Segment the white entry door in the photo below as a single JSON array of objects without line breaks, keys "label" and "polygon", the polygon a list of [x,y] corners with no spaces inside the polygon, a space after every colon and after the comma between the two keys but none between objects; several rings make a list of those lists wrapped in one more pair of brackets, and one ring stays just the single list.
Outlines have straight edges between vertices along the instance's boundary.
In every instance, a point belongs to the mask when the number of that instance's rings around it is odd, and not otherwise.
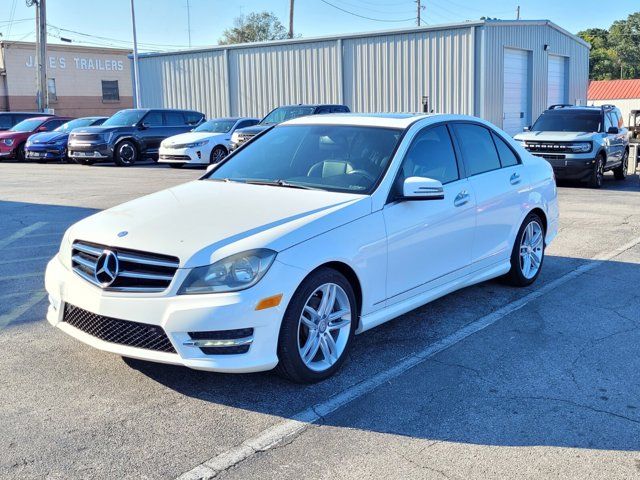
[{"label": "white entry door", "polygon": [[554,55],[548,55],[548,96],[547,107],[556,104],[567,104],[566,85],[566,61],[565,57]]},{"label": "white entry door", "polygon": [[503,128],[503,130],[511,135],[522,132],[524,127],[531,123],[530,114],[530,90],[529,51],[512,49],[506,48],[504,52]]}]

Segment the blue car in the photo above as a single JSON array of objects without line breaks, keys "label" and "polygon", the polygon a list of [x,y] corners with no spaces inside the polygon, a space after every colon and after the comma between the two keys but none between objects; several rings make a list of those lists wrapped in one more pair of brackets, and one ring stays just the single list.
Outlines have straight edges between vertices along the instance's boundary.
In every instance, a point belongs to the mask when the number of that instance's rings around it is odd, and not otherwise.
[{"label": "blue car", "polygon": [[45,163],[51,161],[65,161],[67,158],[67,146],[69,134],[74,129],[83,127],[100,125],[109,117],[84,117],[69,121],[61,125],[53,131],[37,133],[30,136],[25,145],[25,156],[27,160],[34,160],[40,163]]}]

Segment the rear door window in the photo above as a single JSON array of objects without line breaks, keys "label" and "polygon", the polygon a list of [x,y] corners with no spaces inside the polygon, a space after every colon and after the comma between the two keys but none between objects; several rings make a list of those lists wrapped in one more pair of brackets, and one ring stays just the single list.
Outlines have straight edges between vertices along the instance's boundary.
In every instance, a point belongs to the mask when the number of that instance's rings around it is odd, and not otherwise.
[{"label": "rear door window", "polygon": [[453,128],[462,154],[468,176],[473,176],[501,168],[500,160],[489,130],[482,126],[475,124],[453,124]]},{"label": "rear door window", "polygon": [[496,147],[498,151],[500,162],[503,168],[518,165],[520,162],[518,156],[514,152],[501,137],[496,134],[492,132],[492,134]]},{"label": "rear door window", "polygon": [[165,120],[165,126],[185,126],[186,124],[185,119],[182,112],[164,112]]}]

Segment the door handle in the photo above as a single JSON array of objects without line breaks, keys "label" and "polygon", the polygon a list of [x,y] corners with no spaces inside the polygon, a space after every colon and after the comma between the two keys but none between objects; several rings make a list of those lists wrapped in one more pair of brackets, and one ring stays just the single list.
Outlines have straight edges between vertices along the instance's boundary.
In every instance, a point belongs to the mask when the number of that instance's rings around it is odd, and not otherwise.
[{"label": "door handle", "polygon": [[510,178],[510,183],[513,185],[520,183],[521,179],[520,180],[520,175],[517,173],[513,173]]},{"label": "door handle", "polygon": [[466,190],[462,190],[455,198],[454,200],[454,204],[457,208],[458,207],[462,206],[469,202],[470,198],[469,194]]}]

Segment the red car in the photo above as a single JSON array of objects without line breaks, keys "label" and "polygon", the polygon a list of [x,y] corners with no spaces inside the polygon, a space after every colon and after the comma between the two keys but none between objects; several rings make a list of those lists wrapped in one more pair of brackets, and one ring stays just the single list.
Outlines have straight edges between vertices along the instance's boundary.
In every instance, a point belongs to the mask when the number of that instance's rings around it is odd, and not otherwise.
[{"label": "red car", "polygon": [[26,119],[13,126],[8,130],[0,132],[0,161],[9,158],[14,158],[21,161],[25,159],[25,152],[24,148],[27,138],[35,133],[41,132],[50,131],[73,119],[72,117],[49,116],[41,116]]}]

